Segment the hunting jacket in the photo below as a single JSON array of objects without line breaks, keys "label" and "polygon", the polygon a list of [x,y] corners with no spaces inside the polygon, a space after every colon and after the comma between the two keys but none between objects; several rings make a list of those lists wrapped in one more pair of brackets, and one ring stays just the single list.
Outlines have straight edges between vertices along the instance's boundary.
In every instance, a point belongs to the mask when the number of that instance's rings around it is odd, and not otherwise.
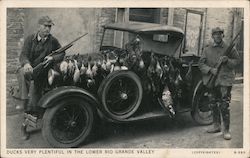
[{"label": "hunting jacket", "polygon": [[[38,35],[37,33],[35,34],[30,35],[25,39],[24,43],[19,60],[21,64],[21,66],[23,66],[27,63],[30,63],[32,67],[34,67],[43,61],[45,57],[51,53],[53,51],[61,47],[61,46],[57,39],[50,34],[46,39],[45,41],[40,40],[39,42],[37,37]],[[61,61],[65,55],[65,52],[64,52],[60,54],[53,55],[54,61],[57,62]]]},{"label": "hunting jacket", "polygon": [[[203,78],[203,84],[206,85],[207,85],[209,78],[211,72],[210,71],[211,68],[215,68],[218,63],[221,56],[224,56],[224,53],[228,47],[223,41],[222,43],[218,45],[214,44],[209,46],[205,48],[203,53],[200,59],[199,63],[199,67],[202,73]],[[222,65],[220,71],[219,70],[217,78],[215,81],[215,86],[232,86],[233,83],[235,78],[235,73],[234,69],[239,62],[240,60],[239,61],[240,58],[238,53],[234,47],[231,52],[230,52],[225,56],[228,56],[229,59],[228,60],[225,64]]]}]

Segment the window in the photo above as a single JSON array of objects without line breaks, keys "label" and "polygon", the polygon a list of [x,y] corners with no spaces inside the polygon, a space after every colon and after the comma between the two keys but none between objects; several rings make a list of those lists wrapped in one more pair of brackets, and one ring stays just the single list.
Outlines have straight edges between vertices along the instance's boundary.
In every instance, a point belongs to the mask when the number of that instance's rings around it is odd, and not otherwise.
[{"label": "window", "polygon": [[129,21],[131,21],[146,22],[151,23],[160,23],[160,9],[152,8],[130,8],[129,11]]}]

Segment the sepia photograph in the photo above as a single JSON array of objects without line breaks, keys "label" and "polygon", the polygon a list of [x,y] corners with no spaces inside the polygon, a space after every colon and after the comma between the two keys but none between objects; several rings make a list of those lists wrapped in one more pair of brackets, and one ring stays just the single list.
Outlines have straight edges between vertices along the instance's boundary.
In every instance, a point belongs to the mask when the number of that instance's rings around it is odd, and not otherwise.
[{"label": "sepia photograph", "polygon": [[5,157],[27,157],[45,156],[110,157],[175,157],[167,154],[172,149],[189,153],[191,157],[222,157],[223,150],[229,149],[231,157],[249,157],[249,122],[249,96],[244,89],[249,88],[249,82],[245,73],[249,68],[248,62],[249,56],[248,44],[246,36],[249,30],[246,26],[248,8],[231,6],[211,7],[164,7],[138,6],[110,7],[93,6],[87,7],[46,7],[42,6],[30,7],[13,7],[7,5],[4,9],[5,15],[5,26],[6,36],[0,36],[5,42],[5,57],[5,68],[0,71],[5,73],[4,89],[2,83],[3,77],[1,77],[1,97],[6,99],[1,101],[1,109],[4,113],[1,125],[1,154]]}]

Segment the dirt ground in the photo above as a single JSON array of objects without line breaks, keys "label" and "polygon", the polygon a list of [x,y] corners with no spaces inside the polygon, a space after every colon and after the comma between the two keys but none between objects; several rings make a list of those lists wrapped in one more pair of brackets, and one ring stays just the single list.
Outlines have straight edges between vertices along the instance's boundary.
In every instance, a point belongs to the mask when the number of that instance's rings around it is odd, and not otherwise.
[{"label": "dirt ground", "polygon": [[[82,144],[80,148],[242,148],[243,144],[243,84],[235,84],[232,91],[231,114],[231,127],[232,139],[229,141],[223,140],[222,133],[210,134],[206,133],[206,130],[211,126],[198,126],[192,119],[190,113],[185,113],[178,117],[177,121],[173,122],[168,118],[155,119],[147,121],[143,121],[131,123],[121,124],[106,123],[104,126],[100,127],[100,130],[93,135],[87,144]],[[23,141],[20,137],[20,128],[22,120],[22,114],[18,113],[16,114],[12,114],[7,116],[6,128],[7,132],[6,140],[7,148],[49,148],[50,146],[43,138],[40,130],[34,131],[31,135],[29,140]]]}]

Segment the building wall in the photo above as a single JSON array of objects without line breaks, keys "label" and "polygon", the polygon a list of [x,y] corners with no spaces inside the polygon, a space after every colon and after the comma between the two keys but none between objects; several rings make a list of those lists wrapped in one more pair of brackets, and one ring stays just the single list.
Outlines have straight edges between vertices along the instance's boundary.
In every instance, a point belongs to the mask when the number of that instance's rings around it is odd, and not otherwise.
[{"label": "building wall", "polygon": [[[69,9],[63,8],[57,9],[31,8],[27,9],[17,8],[9,8],[7,11],[7,90],[12,86],[17,86],[16,70],[19,66],[19,62],[18,59],[20,54],[24,39],[27,35],[36,32],[38,18],[42,15],[49,15],[53,20],[55,24],[52,30],[52,34],[59,40],[62,45],[66,44],[78,36],[88,31],[88,35],[79,40],[74,46],[67,51],[68,54],[82,53],[80,54],[98,52],[103,30],[102,26],[116,21],[116,17],[117,9],[113,8],[91,8],[87,9],[85,8]],[[202,39],[201,45],[204,47],[211,42],[211,29],[217,25],[225,29],[225,41],[227,42],[231,41],[233,34],[235,34],[240,26],[243,15],[243,10],[235,12],[235,8],[222,8],[210,9],[188,8],[190,9],[204,12],[204,18]],[[173,25],[185,30],[186,10],[185,8],[175,8],[174,10]],[[160,9],[160,24],[168,24],[168,8]],[[111,33],[105,37],[106,44],[112,44],[114,37],[114,33]],[[7,92],[7,104],[9,101],[9,97]],[[241,65],[241,70],[243,69]]]},{"label": "building wall", "polygon": [[[224,40],[227,42],[230,42],[232,38],[233,28],[233,9],[231,8],[210,8],[206,9],[200,8],[188,8],[189,10],[193,10],[203,12],[204,17],[203,24],[203,28],[204,34],[201,39],[205,40],[201,42],[203,48],[212,42],[211,35],[211,31],[214,27],[218,26],[224,29],[225,36]],[[186,10],[188,9],[184,8],[176,8],[174,11],[174,26],[178,27],[184,30],[185,30]]]},{"label": "building wall", "polygon": [[72,47],[66,51],[67,55],[70,55],[78,53],[82,54],[91,53],[94,51],[94,39],[96,30],[95,26],[97,20],[95,15],[96,13],[95,9],[91,8],[70,9],[60,8],[56,9],[54,8],[52,9],[34,8],[32,9],[27,9],[26,14],[24,32],[25,37],[32,33],[37,32],[37,28],[38,24],[37,23],[39,18],[44,15],[48,15],[56,25],[52,26],[51,34],[53,35],[58,39],[62,46],[65,45],[84,33],[88,33],[88,34],[75,43],[73,47]]},{"label": "building wall", "polygon": [[[67,51],[68,55],[79,53],[83,54],[88,53],[97,52],[99,49],[101,36],[103,30],[101,26],[115,21],[116,9],[105,8],[77,9],[46,9],[40,8],[20,9],[8,8],[7,11],[7,77],[7,109],[15,109],[14,104],[9,102],[13,101],[9,93],[10,87],[17,87],[17,83],[16,70],[20,67],[19,60],[20,53],[22,48],[25,37],[32,33],[36,32],[38,19],[42,15],[47,15],[51,17],[55,24],[50,32],[59,40],[62,46],[66,44],[87,31],[88,35],[76,42],[74,46]],[[111,35],[105,40],[112,42],[113,40],[113,35]]]},{"label": "building wall", "polygon": [[186,18],[185,20],[186,13],[186,9],[181,8],[177,8],[175,9],[174,10],[174,20],[173,25],[182,29],[183,30],[185,30],[185,22]]},{"label": "building wall", "polygon": [[207,21],[205,33],[205,46],[212,42],[211,35],[212,28],[218,26],[224,29],[224,35],[225,35],[224,39],[226,42],[230,42],[232,38],[233,28],[233,12],[231,8],[230,9],[226,8],[217,8],[215,9],[207,9]]},{"label": "building wall", "polygon": [[164,25],[168,24],[168,13],[169,9],[168,8],[164,8],[160,10],[160,23],[162,24],[166,24]]},{"label": "building wall", "polygon": [[24,30],[24,25],[25,13],[24,9],[8,9],[7,12],[7,51],[7,79],[6,77],[7,92],[6,97],[7,95],[7,105],[10,105],[10,97],[9,90],[11,86],[16,86],[17,84],[16,71],[19,66],[19,63],[18,58],[23,44]]},{"label": "building wall", "polygon": [[[205,47],[212,43],[211,33],[212,29],[213,28],[218,26],[224,29],[224,36],[225,34],[224,40],[226,43],[230,43],[242,26],[241,25],[243,24],[244,10],[240,8],[210,8],[206,9],[200,8],[188,8],[189,10],[193,10],[203,12],[204,17],[203,22],[203,30],[201,36],[201,54]],[[186,21],[185,20],[186,12],[187,8],[177,8],[175,9],[174,10],[174,26],[181,28],[181,29],[185,30],[185,25]],[[243,45],[244,41],[243,39],[243,35],[241,35],[241,37],[239,41],[236,46],[239,53],[241,62],[240,63],[236,68],[237,75],[242,76],[243,76]]]},{"label": "building wall", "polygon": [[[115,22],[116,16],[116,9],[114,8],[101,8],[103,9],[98,9],[98,14],[97,18],[96,29],[95,44],[94,48],[97,52],[99,49],[101,40],[103,32],[103,25]],[[105,39],[102,41],[106,42],[103,44],[112,44],[114,40],[114,32],[105,35]]]}]

